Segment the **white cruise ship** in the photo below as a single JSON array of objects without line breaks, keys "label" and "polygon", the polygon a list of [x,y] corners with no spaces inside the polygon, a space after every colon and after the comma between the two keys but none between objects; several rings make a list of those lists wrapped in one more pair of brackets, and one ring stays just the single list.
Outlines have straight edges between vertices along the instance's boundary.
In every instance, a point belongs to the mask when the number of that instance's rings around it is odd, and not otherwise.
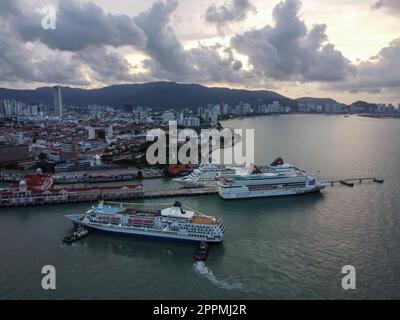
[{"label": "white cruise ship", "polygon": [[215,187],[217,185],[217,181],[221,178],[230,176],[234,176],[238,171],[234,168],[228,168],[224,166],[220,165],[210,164],[201,164],[198,168],[193,170],[189,175],[179,178],[173,180],[182,186],[182,187],[187,188]]},{"label": "white cruise ship", "polygon": [[296,195],[320,191],[325,188],[326,183],[320,181],[314,176],[291,165],[282,163],[276,164],[276,160],[268,169],[264,168],[264,173],[256,168],[251,172],[246,174],[229,177],[220,180],[218,184],[219,194],[223,199],[235,199],[280,196]]},{"label": "white cruise ship", "polygon": [[223,241],[225,227],[222,219],[211,216],[203,215],[193,211],[183,210],[181,203],[175,202],[174,206],[160,210],[150,210],[130,208],[123,208],[123,203],[119,206],[107,206],[101,203],[93,207],[84,214],[75,214],[65,216],[75,224],[99,231],[105,232],[118,235],[166,240],[190,242],[200,242],[204,241],[218,243]]},{"label": "white cruise ship", "polygon": [[[233,176],[238,175],[245,175],[250,173],[253,169],[250,167],[242,167],[236,166],[227,167],[222,165],[210,164],[201,164],[198,169],[194,169],[190,174],[181,178],[172,179],[185,188],[193,188],[216,187],[219,180],[224,178]],[[283,163],[283,159],[278,158],[270,165],[272,166],[265,165],[257,167],[257,170],[261,172],[261,173],[268,172],[273,168],[276,170],[294,168],[294,166],[290,164]]]}]

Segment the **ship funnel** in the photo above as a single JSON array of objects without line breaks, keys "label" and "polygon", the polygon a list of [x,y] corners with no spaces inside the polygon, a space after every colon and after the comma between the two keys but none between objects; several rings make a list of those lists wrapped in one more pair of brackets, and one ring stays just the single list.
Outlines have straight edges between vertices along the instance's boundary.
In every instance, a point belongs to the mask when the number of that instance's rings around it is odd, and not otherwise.
[{"label": "ship funnel", "polygon": [[173,206],[174,207],[180,208],[180,212],[183,214],[186,213],[182,210],[182,206],[181,202],[177,201],[176,201]]},{"label": "ship funnel", "polygon": [[280,157],[278,157],[278,158],[274,160],[271,164],[271,166],[276,166],[283,165],[284,163],[283,159]]},{"label": "ship funnel", "polygon": [[173,206],[176,207],[182,207],[182,204],[178,201],[176,201]]}]

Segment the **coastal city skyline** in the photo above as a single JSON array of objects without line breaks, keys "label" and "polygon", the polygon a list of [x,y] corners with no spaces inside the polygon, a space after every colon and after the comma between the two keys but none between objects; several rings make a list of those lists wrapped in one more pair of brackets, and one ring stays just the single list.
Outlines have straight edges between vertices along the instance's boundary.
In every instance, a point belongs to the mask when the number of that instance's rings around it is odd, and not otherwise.
[{"label": "coastal city skyline", "polygon": [[[2,24],[4,40],[12,50],[1,52],[3,66],[0,72],[0,87],[13,88],[33,88],[56,84],[86,88],[97,88],[120,83],[139,83],[162,80],[186,83],[199,83],[205,86],[272,90],[292,98],[307,96],[330,98],[348,104],[360,100],[376,103],[387,103],[398,104],[399,70],[398,60],[399,38],[398,2],[394,0],[374,0],[358,2],[343,0],[332,1],[327,5],[315,0],[258,1],[243,0],[221,1],[214,4],[206,0],[194,3],[187,1],[137,1],[133,3],[120,0],[115,2],[74,0],[67,5],[54,0],[38,1],[19,0],[11,3],[1,3]],[[57,10],[55,30],[43,30],[41,23],[44,16],[38,11],[46,5],[53,5]],[[92,18],[84,25],[80,25],[79,17],[87,14]],[[11,63],[11,52],[19,52],[13,58],[18,59],[18,63]],[[79,27],[79,37],[73,38],[75,31]]]}]

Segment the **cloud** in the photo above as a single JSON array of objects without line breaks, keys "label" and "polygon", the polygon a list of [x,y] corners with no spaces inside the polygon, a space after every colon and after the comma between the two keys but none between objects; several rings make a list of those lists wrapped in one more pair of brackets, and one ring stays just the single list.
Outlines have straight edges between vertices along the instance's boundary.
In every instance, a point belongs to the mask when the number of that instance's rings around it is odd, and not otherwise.
[{"label": "cloud", "polygon": [[171,17],[172,13],[177,9],[177,0],[168,0],[165,2],[157,2],[147,11],[141,13],[134,19],[136,23],[143,31],[148,39],[143,49],[150,58],[146,62],[147,66],[156,77],[172,77],[176,74],[184,77],[194,71],[187,59],[187,56],[183,47],[170,25]]},{"label": "cloud", "polygon": [[349,90],[353,92],[364,92],[377,93],[384,89],[394,89],[398,90],[400,87],[400,38],[391,42],[390,45],[382,49],[376,56],[372,57],[367,61],[362,62],[357,66],[355,75],[345,83],[338,83],[334,85],[334,88],[338,90]]},{"label": "cloud", "polygon": [[232,49],[219,44],[212,46],[203,46],[201,45],[196,48],[191,49],[188,53],[189,59],[197,71],[192,76],[192,80],[199,82],[208,82],[237,83],[241,84],[252,81],[257,81],[255,75],[251,72],[243,70],[241,62],[235,58]]},{"label": "cloud", "polygon": [[230,45],[239,53],[247,56],[254,69],[261,73],[264,78],[286,81],[339,81],[345,79],[353,69],[349,61],[331,44],[327,42],[326,25],[315,25],[310,31],[299,17],[301,2],[297,0],[287,0],[278,4],[273,11],[274,26],[268,25],[260,29],[252,30],[233,37]]},{"label": "cloud", "polygon": [[131,74],[134,69],[124,57],[109,48],[131,45],[139,48],[143,47],[146,40],[144,32],[134,23],[133,18],[123,15],[117,15],[105,14],[101,8],[91,2],[85,3],[79,3],[75,0],[69,1],[60,1],[57,13],[57,30],[43,30],[41,26],[42,15],[24,0],[0,2],[1,29],[0,64],[0,81],[39,82],[57,83],[77,85],[89,85],[93,81],[104,83],[118,83],[126,81],[146,81],[153,78],[142,74]]},{"label": "cloud", "polygon": [[[41,28],[41,15],[36,12],[32,6],[23,9],[26,3],[22,0],[13,2],[1,2],[0,7],[4,23],[10,31],[1,35],[5,38],[2,44],[2,69],[0,75],[2,81],[43,82],[73,84],[101,83],[106,84],[141,81],[164,80],[187,82],[243,82],[245,77],[250,77],[242,68],[241,62],[234,58],[233,51],[220,45],[208,46],[199,45],[196,49],[185,50],[170,24],[172,15],[177,7],[177,0],[158,1],[147,10],[134,17],[107,14],[99,7],[91,2],[84,3],[60,1],[57,16],[57,30],[46,31]],[[143,63],[146,74],[142,69],[138,72],[116,49],[123,45],[128,45],[148,57]]]},{"label": "cloud", "polygon": [[256,12],[255,6],[248,0],[231,0],[231,3],[225,3],[224,5],[218,6],[214,4],[210,6],[206,9],[205,18],[206,21],[213,24],[216,24],[219,29],[227,24],[244,20],[247,16],[249,12]]},{"label": "cloud", "polygon": [[388,11],[395,13],[400,13],[400,1],[398,0],[380,0],[374,4],[372,8],[375,9],[385,9]]},{"label": "cloud", "polygon": [[72,57],[76,64],[83,64],[86,68],[87,75],[90,80],[98,82],[112,84],[128,82],[147,81],[155,80],[153,78],[143,74],[135,72],[135,68],[120,54],[114,50],[108,49],[105,47],[89,47],[77,53],[74,53]]},{"label": "cloud", "polygon": [[[73,1],[59,1],[57,29],[50,31],[41,30],[41,16],[26,0],[0,1],[0,83],[31,83],[36,82],[75,85],[94,85],[162,80],[208,84],[230,84],[260,88],[277,84],[282,87],[298,82],[313,82],[330,90],[377,92],[386,88],[400,88],[400,40],[395,40],[375,57],[356,65],[351,64],[329,41],[324,23],[309,27],[300,19],[301,2],[297,0],[282,1],[273,10],[273,24],[235,35],[228,46],[221,44],[205,45],[201,43],[190,49],[185,49],[171,25],[172,18],[177,8],[177,0],[157,1],[147,10],[135,16],[107,14],[96,4]],[[121,46],[125,52],[131,48],[147,57],[139,67],[132,66],[122,54]],[[229,5],[220,6],[231,9],[240,2],[235,2]],[[245,58],[239,61],[238,56]]]},{"label": "cloud", "polygon": [[26,44],[6,21],[0,21],[0,31],[0,82],[43,82],[58,83],[74,85],[88,85],[89,83],[84,74],[80,63],[72,63],[70,53],[57,53],[40,46],[33,46],[30,44]]},{"label": "cloud", "polygon": [[75,0],[65,1],[59,1],[58,4],[56,30],[47,31],[42,29],[42,20],[44,15],[35,10],[32,5],[21,0],[13,1],[6,1],[14,4],[2,4],[2,16],[6,16],[12,23],[18,32],[25,41],[39,41],[45,44],[50,48],[66,51],[78,51],[90,46],[99,45],[109,45],[115,47],[120,47],[126,45],[132,45],[138,47],[143,46],[146,40],[143,32],[134,22],[133,18],[126,15],[120,15],[106,14],[102,8],[91,2],[81,3]]},{"label": "cloud", "polygon": [[[165,80],[193,82],[216,82],[221,81],[242,82],[244,72],[239,68],[240,62],[234,58],[231,50],[220,45],[208,46],[200,45],[196,48],[185,50],[178,38],[176,36],[172,27],[170,26],[171,16],[177,7],[177,1],[173,0],[169,0],[165,2],[157,2],[147,11],[140,14],[135,18],[135,22],[140,26],[148,38],[144,51],[151,58],[145,61],[145,64],[150,71],[151,75],[158,79]],[[222,50],[222,54],[218,53]]]}]

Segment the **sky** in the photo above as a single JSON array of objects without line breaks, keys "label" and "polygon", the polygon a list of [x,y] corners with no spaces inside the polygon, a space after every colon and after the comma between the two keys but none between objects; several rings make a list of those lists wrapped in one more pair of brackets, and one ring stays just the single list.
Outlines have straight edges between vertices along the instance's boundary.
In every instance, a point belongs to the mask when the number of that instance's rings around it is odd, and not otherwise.
[{"label": "sky", "polygon": [[[346,104],[358,100],[399,105],[400,99],[400,0],[195,0],[12,0],[0,0],[0,86],[10,88],[33,88],[55,84],[86,88],[95,88],[113,84],[158,81],[174,81],[182,83],[198,83],[209,86],[271,90],[292,98],[307,96],[333,98]],[[55,7],[55,29],[43,29],[43,19],[48,22],[45,8]]]}]

